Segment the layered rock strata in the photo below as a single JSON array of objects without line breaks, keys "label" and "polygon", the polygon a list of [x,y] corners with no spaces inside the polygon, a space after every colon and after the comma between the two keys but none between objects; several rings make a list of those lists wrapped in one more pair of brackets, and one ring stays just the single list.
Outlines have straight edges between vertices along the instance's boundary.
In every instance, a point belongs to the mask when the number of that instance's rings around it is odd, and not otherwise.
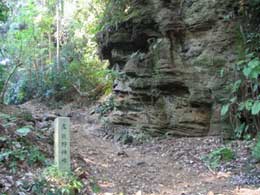
[{"label": "layered rock strata", "polygon": [[218,134],[226,127],[221,120],[220,113],[222,101],[228,95],[227,86],[232,80],[232,66],[237,58],[237,53],[236,43],[238,38],[239,30],[235,17],[236,11],[235,1],[217,0],[141,0],[132,2],[133,16],[119,23],[115,26],[109,26],[97,35],[101,58],[109,60],[110,68],[118,72],[118,76],[113,87],[116,108],[109,116],[112,123],[124,125],[130,125],[155,135],[167,133],[178,136],[202,136]]}]

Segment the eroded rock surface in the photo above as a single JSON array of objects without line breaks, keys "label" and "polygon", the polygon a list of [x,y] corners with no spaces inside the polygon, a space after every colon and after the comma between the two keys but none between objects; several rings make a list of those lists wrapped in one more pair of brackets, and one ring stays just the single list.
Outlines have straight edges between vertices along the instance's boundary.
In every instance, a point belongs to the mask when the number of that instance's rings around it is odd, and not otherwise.
[{"label": "eroded rock surface", "polygon": [[[232,76],[231,67],[234,63],[238,54],[236,43],[238,38],[239,28],[235,18],[235,0],[142,0],[140,1],[132,1],[133,16],[113,27],[108,27],[97,35],[101,58],[110,60],[110,68],[120,72],[119,76],[115,82],[113,90],[115,97],[116,109],[108,116],[113,123],[118,124],[131,125],[154,134],[168,133],[179,136],[200,136],[212,134],[219,134],[226,126],[222,124],[220,114],[221,103],[228,92],[226,88],[227,84],[232,82]],[[224,77],[220,74],[224,72]]]}]

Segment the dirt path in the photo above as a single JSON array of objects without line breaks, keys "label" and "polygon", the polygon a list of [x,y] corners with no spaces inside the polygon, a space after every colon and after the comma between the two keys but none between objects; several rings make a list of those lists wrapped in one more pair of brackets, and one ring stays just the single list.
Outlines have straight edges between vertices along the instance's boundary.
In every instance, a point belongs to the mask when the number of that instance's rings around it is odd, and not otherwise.
[{"label": "dirt path", "polygon": [[[124,145],[105,139],[97,132],[101,127],[96,117],[89,114],[90,110],[86,108],[73,110],[68,109],[72,116],[72,157],[75,162],[84,162],[82,166],[90,173],[91,177],[98,185],[96,194],[105,195],[203,195],[238,195],[260,195],[259,191],[247,191],[243,194],[243,190],[235,190],[238,185],[231,181],[232,176],[241,169],[242,164],[228,172],[221,172],[215,173],[208,169],[200,159],[204,155],[213,149],[222,146],[219,138],[175,138],[151,141],[153,142],[137,145]],[[59,112],[61,112],[56,110],[51,111],[42,104],[29,102],[22,107],[31,111],[35,117],[42,117]],[[243,153],[243,150],[237,152]]]}]

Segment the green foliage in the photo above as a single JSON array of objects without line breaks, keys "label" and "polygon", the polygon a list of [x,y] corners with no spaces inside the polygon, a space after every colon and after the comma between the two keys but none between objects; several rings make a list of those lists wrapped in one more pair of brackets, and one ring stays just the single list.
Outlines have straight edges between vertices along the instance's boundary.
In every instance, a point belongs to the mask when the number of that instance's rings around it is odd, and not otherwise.
[{"label": "green foliage", "polygon": [[[45,155],[41,151],[40,149],[29,141],[29,133],[32,132],[33,127],[29,126],[25,126],[17,129],[17,130],[13,129],[14,125],[21,119],[14,116],[2,113],[0,113],[0,121],[3,126],[8,129],[8,131],[8,134],[2,134],[0,137],[0,143],[1,147],[0,154],[0,163],[7,167],[14,172],[18,169],[21,164],[27,163],[29,166],[39,164],[44,165],[46,161]],[[8,127],[13,126],[9,130]]]},{"label": "green foliage", "polygon": [[227,117],[230,121],[234,131],[235,138],[243,139],[247,139],[256,135],[260,130],[260,90],[259,86],[260,66],[260,58],[259,54],[260,48],[259,17],[260,12],[255,10],[260,9],[260,2],[257,0],[248,0],[247,2],[249,6],[245,7],[241,4],[241,10],[243,11],[245,24],[241,26],[248,26],[245,28],[239,28],[237,35],[237,53],[239,54],[239,58],[234,66],[234,70],[236,77],[234,83],[227,88],[231,91],[228,98],[224,102],[222,107],[221,114],[225,120]]},{"label": "green foliage", "polygon": [[[5,122],[3,123],[13,122],[17,119],[15,118],[17,117],[13,116],[0,112],[0,117],[1,121]],[[4,123],[3,125],[5,125]]]},{"label": "green foliage", "polygon": [[130,0],[106,0],[105,3],[105,9],[101,18],[100,22],[99,29],[113,29],[113,28],[117,29],[119,24],[130,20],[134,21],[138,23],[142,18],[146,16],[148,9],[149,8],[145,9],[145,1],[141,3],[143,3],[142,7],[137,4],[136,1]]},{"label": "green foliage", "polygon": [[[25,121],[34,121],[34,117],[33,117],[32,113],[31,113],[27,111],[22,111],[24,112],[20,112],[16,114],[15,113],[15,117],[16,117]],[[31,128],[33,129],[33,127],[29,126],[25,126]]]},{"label": "green foliage", "polygon": [[0,4],[0,21],[6,21],[8,16],[8,12],[9,10],[7,6],[5,5],[7,4],[3,4],[5,3],[1,1]]},{"label": "green foliage", "polygon": [[129,0],[107,0],[105,6],[106,8],[104,12],[104,17],[103,15],[101,26],[103,27],[107,27],[107,25],[111,26],[116,25],[120,22],[121,22],[127,19],[127,17],[129,14],[130,5],[131,1]]},{"label": "green foliage", "polygon": [[12,83],[9,87],[7,94],[5,98],[5,102],[9,104],[20,104],[25,102],[32,98],[33,98],[36,88],[35,90],[34,85],[38,86],[34,83],[25,76],[26,77],[21,77],[16,83]]},{"label": "green foliage", "polygon": [[115,106],[114,99],[111,95],[108,100],[103,102],[100,106],[97,107],[96,112],[100,114],[100,116],[104,116],[114,110]]},{"label": "green foliage", "polygon": [[95,193],[100,193],[101,191],[101,189],[99,185],[95,182],[92,182],[90,183],[92,191]]},{"label": "green foliage", "polygon": [[28,135],[31,131],[31,128],[27,127],[23,127],[16,130],[16,131],[18,135],[24,137]]},{"label": "green foliage", "polygon": [[[260,62],[259,58],[254,58],[254,59],[247,61],[249,62],[245,61],[241,61],[240,63],[244,63],[243,62],[246,64],[244,68],[243,67],[243,72],[246,77],[246,78],[254,80],[259,78],[258,77],[258,76],[260,72]],[[249,56],[254,56],[253,52],[252,54],[249,54]]]},{"label": "green foliage", "polygon": [[222,106],[221,112],[221,116],[224,116],[228,113],[230,104],[225,104],[227,105]]},{"label": "green foliage", "polygon": [[260,61],[258,57],[257,58],[255,53],[247,53],[244,60],[240,60],[236,65],[236,69],[239,73],[240,76],[236,82],[230,86],[231,92],[228,102],[224,105],[223,105],[221,110],[221,114],[224,118],[228,113],[230,119],[233,124],[234,128],[235,137],[241,139],[239,138],[248,137],[247,134],[255,134],[255,129],[259,130],[258,121],[257,123],[260,112],[260,100],[258,82],[258,78],[260,74]]},{"label": "green foliage", "polygon": [[37,163],[44,164],[45,164],[46,159],[43,153],[36,147],[31,147],[29,151],[31,153],[28,156],[28,157],[27,161],[29,165],[32,165]]},{"label": "green foliage", "polygon": [[256,6],[260,6],[260,0],[249,0],[249,2],[250,6],[255,7]]},{"label": "green foliage", "polygon": [[235,156],[233,151],[231,149],[227,148],[221,148],[217,149],[208,154],[207,156],[203,157],[204,162],[213,169],[217,169],[220,165],[222,162],[226,162],[230,161],[235,158],[233,157]]},{"label": "green foliage", "polygon": [[77,179],[78,178],[71,173],[64,172],[60,172],[55,166],[50,166],[44,170],[42,175],[40,176],[39,180],[36,180],[33,189],[32,189],[34,193],[38,194],[59,195],[65,195],[78,194],[83,187],[83,185],[81,181]]},{"label": "green foliage", "polygon": [[[5,98],[6,103],[13,104],[19,104],[35,97],[40,97],[43,99],[53,98],[61,101],[63,97],[69,97],[65,94],[76,92],[75,87],[86,93],[93,90],[99,85],[111,85],[111,80],[106,71],[105,71],[107,64],[99,61],[96,52],[95,35],[99,29],[98,24],[100,19],[97,15],[102,15],[104,8],[105,2],[100,0],[94,0],[89,4],[82,0],[76,2],[68,1],[64,1],[64,6],[70,8],[71,12],[64,12],[63,18],[64,18],[60,40],[61,65],[57,68],[56,59],[56,46],[55,9],[56,1],[52,0],[45,4],[41,4],[36,0],[28,0],[18,7],[15,3],[11,4],[11,9],[16,11],[8,19],[9,28],[8,32],[0,37],[0,42],[5,59],[11,59],[5,71],[10,71],[14,65],[18,62],[23,65],[12,79]],[[0,68],[0,88],[2,79]]]},{"label": "green foliage", "polygon": [[7,165],[13,172],[16,172],[18,164],[19,164],[25,161],[30,165],[37,164],[45,164],[45,157],[42,153],[37,147],[33,146],[31,146],[23,142],[19,141],[14,141],[5,137],[0,138],[5,144],[5,148],[2,149],[0,153],[0,162],[1,162]]},{"label": "green foliage", "polygon": [[89,189],[92,193],[96,194],[100,194],[101,192],[102,191],[100,186],[94,177],[90,176],[92,177],[88,177],[88,180],[90,189]]},{"label": "green foliage", "polygon": [[256,102],[255,100],[251,110],[252,115],[258,115],[260,112],[260,102],[258,99]]},{"label": "green foliage", "polygon": [[250,134],[247,134],[249,126],[247,125],[245,124],[247,123],[243,123],[239,125],[238,125],[235,130],[234,132],[235,136],[235,138],[242,139],[246,139],[251,138]]}]

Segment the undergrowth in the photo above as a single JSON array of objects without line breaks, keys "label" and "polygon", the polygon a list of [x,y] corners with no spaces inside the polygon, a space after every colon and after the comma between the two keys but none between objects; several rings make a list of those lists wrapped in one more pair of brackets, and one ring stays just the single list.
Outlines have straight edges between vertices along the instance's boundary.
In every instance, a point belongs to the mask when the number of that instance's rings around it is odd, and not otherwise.
[{"label": "undergrowth", "polygon": [[51,166],[46,168],[40,176],[38,180],[35,180],[34,184],[32,188],[32,192],[35,194],[58,195],[74,195],[78,194],[83,187],[83,183],[71,172],[62,172],[58,170],[56,166]]},{"label": "undergrowth", "polygon": [[[17,189],[8,188],[8,189],[0,187],[0,193],[13,193],[12,189],[20,193],[40,195],[77,195],[83,187],[83,184],[77,176],[71,172],[61,172],[54,166],[50,166],[51,162],[48,156],[48,152],[42,150],[38,142],[42,142],[43,134],[42,136],[43,131],[39,131],[32,125],[26,125],[27,119],[32,120],[32,116],[27,113],[23,116],[23,112],[10,115],[5,113],[0,113],[0,129],[1,133],[0,138],[0,167],[1,171],[8,173],[11,178],[19,178],[18,182],[20,183]],[[33,174],[33,176],[28,179],[22,179],[28,174]]]},{"label": "undergrowth", "polygon": [[259,86],[260,64],[260,31],[259,20],[260,0],[244,0],[240,1],[241,21],[241,25],[238,31],[238,48],[239,58],[237,62],[234,66],[235,82],[227,87],[231,92],[229,96],[225,101],[225,105],[222,106],[221,114],[224,119],[229,119],[231,125],[234,131],[234,138],[241,139],[250,139],[258,134],[260,130],[260,90]]},{"label": "undergrowth", "polygon": [[33,131],[33,127],[28,125],[26,126],[16,126],[20,119],[17,118],[17,117],[2,113],[0,113],[0,124],[2,128],[1,130],[2,132],[0,136],[0,162],[13,173],[16,173],[18,169],[26,163],[30,166],[36,165],[41,166],[46,165],[46,159],[45,154],[34,144],[36,143],[31,142],[29,138],[29,134]]},{"label": "undergrowth", "polygon": [[202,158],[202,159],[208,166],[214,170],[215,170],[224,162],[228,162],[235,158],[234,152],[230,149],[225,147],[221,148],[219,148],[213,151],[207,155]]}]

